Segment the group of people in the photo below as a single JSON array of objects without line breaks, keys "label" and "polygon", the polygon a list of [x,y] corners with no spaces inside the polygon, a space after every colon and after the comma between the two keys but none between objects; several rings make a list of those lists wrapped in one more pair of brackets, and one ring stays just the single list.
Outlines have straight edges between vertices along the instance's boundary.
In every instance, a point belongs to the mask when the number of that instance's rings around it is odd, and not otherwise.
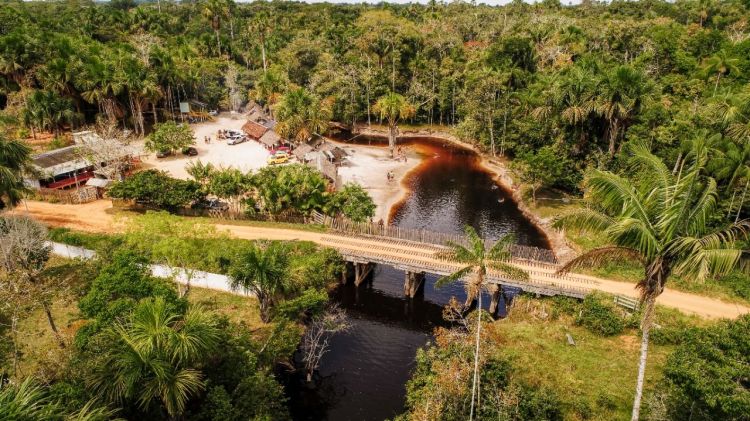
[{"label": "group of people", "polygon": [[204,143],[209,144],[211,140],[211,137],[209,136],[204,136]]},{"label": "group of people", "polygon": [[407,158],[406,151],[403,150],[401,146],[400,145],[397,149],[396,158],[397,161],[400,161],[407,162]]},{"label": "group of people", "polygon": [[389,182],[393,181],[395,178],[394,172],[391,170],[390,169],[387,173],[387,177],[388,181]]}]

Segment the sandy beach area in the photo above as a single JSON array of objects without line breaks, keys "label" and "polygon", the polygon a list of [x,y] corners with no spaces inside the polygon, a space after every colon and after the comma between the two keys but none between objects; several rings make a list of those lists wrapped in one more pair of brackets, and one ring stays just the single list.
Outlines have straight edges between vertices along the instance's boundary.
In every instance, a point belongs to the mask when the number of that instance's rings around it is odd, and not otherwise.
[{"label": "sandy beach area", "polygon": [[[407,194],[407,190],[403,183],[405,176],[414,168],[419,165],[422,159],[417,153],[406,147],[407,162],[399,161],[390,158],[389,148],[379,146],[355,145],[331,141],[346,151],[349,155],[346,163],[339,168],[339,173],[342,183],[347,183],[351,182],[359,184],[368,192],[377,206],[374,221],[382,219],[387,222],[391,207],[400,201]],[[394,181],[389,181],[387,175],[388,171],[393,171]]]},{"label": "sandy beach area", "polygon": [[[251,140],[237,145],[229,145],[224,141],[217,141],[217,133],[219,129],[229,129],[240,130],[247,120],[243,114],[233,114],[223,113],[212,121],[190,125],[195,132],[196,142],[195,147],[198,151],[198,155],[194,157],[185,156],[179,153],[167,158],[157,159],[154,153],[148,154],[143,160],[146,168],[156,168],[169,172],[173,177],[185,179],[190,178],[185,169],[190,162],[199,160],[204,163],[211,163],[215,166],[232,167],[237,168],[245,172],[258,169],[265,166],[269,153],[260,143]],[[212,139],[208,145],[203,140],[206,135]],[[140,142],[137,146],[142,148],[144,142]]]}]

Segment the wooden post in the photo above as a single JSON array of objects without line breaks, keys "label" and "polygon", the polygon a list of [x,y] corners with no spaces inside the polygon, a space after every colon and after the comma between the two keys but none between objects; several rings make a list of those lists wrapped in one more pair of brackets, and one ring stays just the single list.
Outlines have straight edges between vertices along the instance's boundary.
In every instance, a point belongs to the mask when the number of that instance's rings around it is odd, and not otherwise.
[{"label": "wooden post", "polygon": [[410,298],[414,298],[417,293],[424,284],[425,274],[424,272],[405,272],[404,291],[404,295]]},{"label": "wooden post", "polygon": [[492,284],[489,288],[491,292],[491,301],[489,309],[489,313],[494,317],[497,312],[499,301],[502,295],[502,286],[499,284]]},{"label": "wooden post", "polygon": [[374,264],[370,263],[354,263],[355,275],[355,286],[359,286],[367,277],[372,271]]},{"label": "wooden post", "polygon": [[345,285],[348,281],[352,268],[352,263],[350,262],[345,262],[344,270],[342,272],[340,281],[342,285]]}]

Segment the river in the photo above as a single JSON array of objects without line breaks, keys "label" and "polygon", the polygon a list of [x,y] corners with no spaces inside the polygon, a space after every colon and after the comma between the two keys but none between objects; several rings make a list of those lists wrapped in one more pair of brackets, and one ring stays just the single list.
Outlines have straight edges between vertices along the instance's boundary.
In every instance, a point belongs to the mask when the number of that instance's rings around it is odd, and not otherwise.
[{"label": "river", "polygon": [[[292,414],[295,420],[383,420],[404,412],[406,385],[412,370],[417,349],[427,344],[435,327],[443,324],[442,308],[453,295],[463,303],[465,294],[461,285],[449,285],[439,289],[434,288],[436,277],[428,274],[423,292],[412,300],[403,296],[404,272],[390,267],[377,266],[372,277],[358,288],[351,283],[338,288],[332,298],[347,311],[352,325],[349,330],[332,337],[330,350],[323,358],[314,386],[306,385],[302,375],[295,375],[285,381]],[[474,152],[437,139],[417,137],[399,139],[399,145],[413,150],[424,159],[403,181],[410,192],[405,199],[392,208],[389,223],[408,228],[419,228],[448,233],[462,233],[465,225],[472,225],[484,238],[496,239],[505,234],[513,234],[519,244],[549,248],[549,244],[543,233],[522,215],[508,192],[494,182],[491,174],[480,165],[480,157]],[[359,136],[356,143],[385,145],[385,139]]]}]

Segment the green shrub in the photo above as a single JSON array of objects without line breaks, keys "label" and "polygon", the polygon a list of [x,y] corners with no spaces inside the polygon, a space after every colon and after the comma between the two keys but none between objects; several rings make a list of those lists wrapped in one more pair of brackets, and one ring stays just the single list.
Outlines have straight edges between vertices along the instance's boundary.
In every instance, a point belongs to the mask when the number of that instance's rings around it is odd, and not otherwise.
[{"label": "green shrub", "polygon": [[593,332],[603,336],[610,336],[617,335],[623,332],[625,325],[623,318],[618,311],[614,304],[608,296],[597,293],[587,295],[582,304],[581,309],[576,319],[576,324],[584,327]]}]

